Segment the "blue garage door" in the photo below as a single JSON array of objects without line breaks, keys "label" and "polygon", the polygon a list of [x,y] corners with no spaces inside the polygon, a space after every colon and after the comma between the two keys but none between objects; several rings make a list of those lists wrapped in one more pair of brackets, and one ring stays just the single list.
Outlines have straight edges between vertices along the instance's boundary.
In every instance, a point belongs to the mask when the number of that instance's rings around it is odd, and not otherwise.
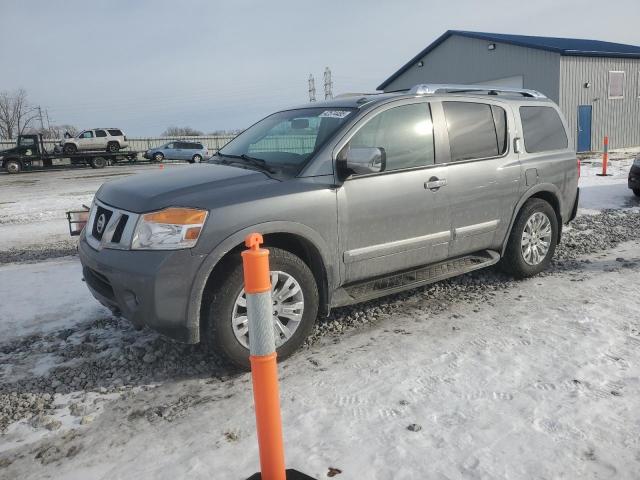
[{"label": "blue garage door", "polygon": [[578,116],[577,149],[578,152],[582,152],[591,151],[591,134],[592,112],[592,105],[580,105],[578,108]]}]

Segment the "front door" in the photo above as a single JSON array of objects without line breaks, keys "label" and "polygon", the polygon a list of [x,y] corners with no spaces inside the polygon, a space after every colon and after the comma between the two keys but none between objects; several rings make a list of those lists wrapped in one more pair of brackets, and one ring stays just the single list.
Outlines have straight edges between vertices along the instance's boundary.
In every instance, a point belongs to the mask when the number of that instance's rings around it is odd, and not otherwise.
[{"label": "front door", "polygon": [[[362,175],[353,175],[345,181],[338,193],[340,245],[344,269],[341,275],[345,282],[352,282],[446,259],[450,236],[450,221],[446,187],[446,167],[434,166],[434,136],[429,104],[424,101],[386,108],[365,121],[337,157],[341,162],[349,148],[374,147],[385,149],[386,165],[381,173]],[[442,184],[432,183],[443,179]]]},{"label": "front door", "polygon": [[578,119],[577,126],[578,130],[577,135],[577,152],[584,152],[591,151],[591,134],[592,112],[592,105],[580,105],[578,108]]}]

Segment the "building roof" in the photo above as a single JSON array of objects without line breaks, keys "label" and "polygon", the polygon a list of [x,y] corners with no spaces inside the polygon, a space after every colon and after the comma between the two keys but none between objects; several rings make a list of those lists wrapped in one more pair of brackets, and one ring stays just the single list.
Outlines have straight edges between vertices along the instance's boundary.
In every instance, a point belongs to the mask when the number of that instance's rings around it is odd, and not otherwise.
[{"label": "building roof", "polygon": [[640,58],[640,46],[636,46],[616,43],[594,40],[531,36],[452,30],[448,30],[376,88],[382,90],[408,69],[450,37],[454,35],[514,45],[553,52],[565,56],[613,57],[618,58]]}]

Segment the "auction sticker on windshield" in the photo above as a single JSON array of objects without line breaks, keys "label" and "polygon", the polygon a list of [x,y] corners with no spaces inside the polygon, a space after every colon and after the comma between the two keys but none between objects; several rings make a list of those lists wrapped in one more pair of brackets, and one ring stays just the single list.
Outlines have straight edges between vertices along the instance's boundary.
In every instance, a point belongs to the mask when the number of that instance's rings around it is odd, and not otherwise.
[{"label": "auction sticker on windshield", "polygon": [[326,110],[319,115],[320,118],[338,118],[340,119],[344,118],[351,113],[351,111],[337,110]]}]

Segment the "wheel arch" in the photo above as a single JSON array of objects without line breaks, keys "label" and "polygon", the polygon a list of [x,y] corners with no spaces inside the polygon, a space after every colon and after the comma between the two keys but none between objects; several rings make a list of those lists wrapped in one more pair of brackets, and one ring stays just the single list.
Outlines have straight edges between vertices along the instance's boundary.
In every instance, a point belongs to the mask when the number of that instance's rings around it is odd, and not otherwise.
[{"label": "wheel arch", "polygon": [[562,234],[562,226],[563,228],[561,197],[556,186],[552,184],[540,184],[533,187],[522,196],[514,209],[506,235],[502,245],[501,256],[505,253],[512,229],[518,215],[525,203],[532,198],[539,198],[544,200],[552,206],[556,215],[558,227],[558,243],[560,242]]},{"label": "wheel arch", "polygon": [[215,280],[218,273],[224,269],[227,261],[234,255],[239,255],[244,248],[244,239],[247,234],[256,231],[262,233],[265,241],[264,246],[279,248],[290,252],[301,258],[310,269],[317,283],[319,296],[319,314],[328,316],[332,290],[337,281],[333,276],[335,272],[331,265],[331,256],[326,243],[319,234],[305,225],[287,222],[272,222],[246,228],[230,236],[222,242],[207,256],[196,274],[192,285],[187,315],[188,328],[195,336],[194,341],[200,341],[200,329],[203,316],[203,309],[205,294]]}]

